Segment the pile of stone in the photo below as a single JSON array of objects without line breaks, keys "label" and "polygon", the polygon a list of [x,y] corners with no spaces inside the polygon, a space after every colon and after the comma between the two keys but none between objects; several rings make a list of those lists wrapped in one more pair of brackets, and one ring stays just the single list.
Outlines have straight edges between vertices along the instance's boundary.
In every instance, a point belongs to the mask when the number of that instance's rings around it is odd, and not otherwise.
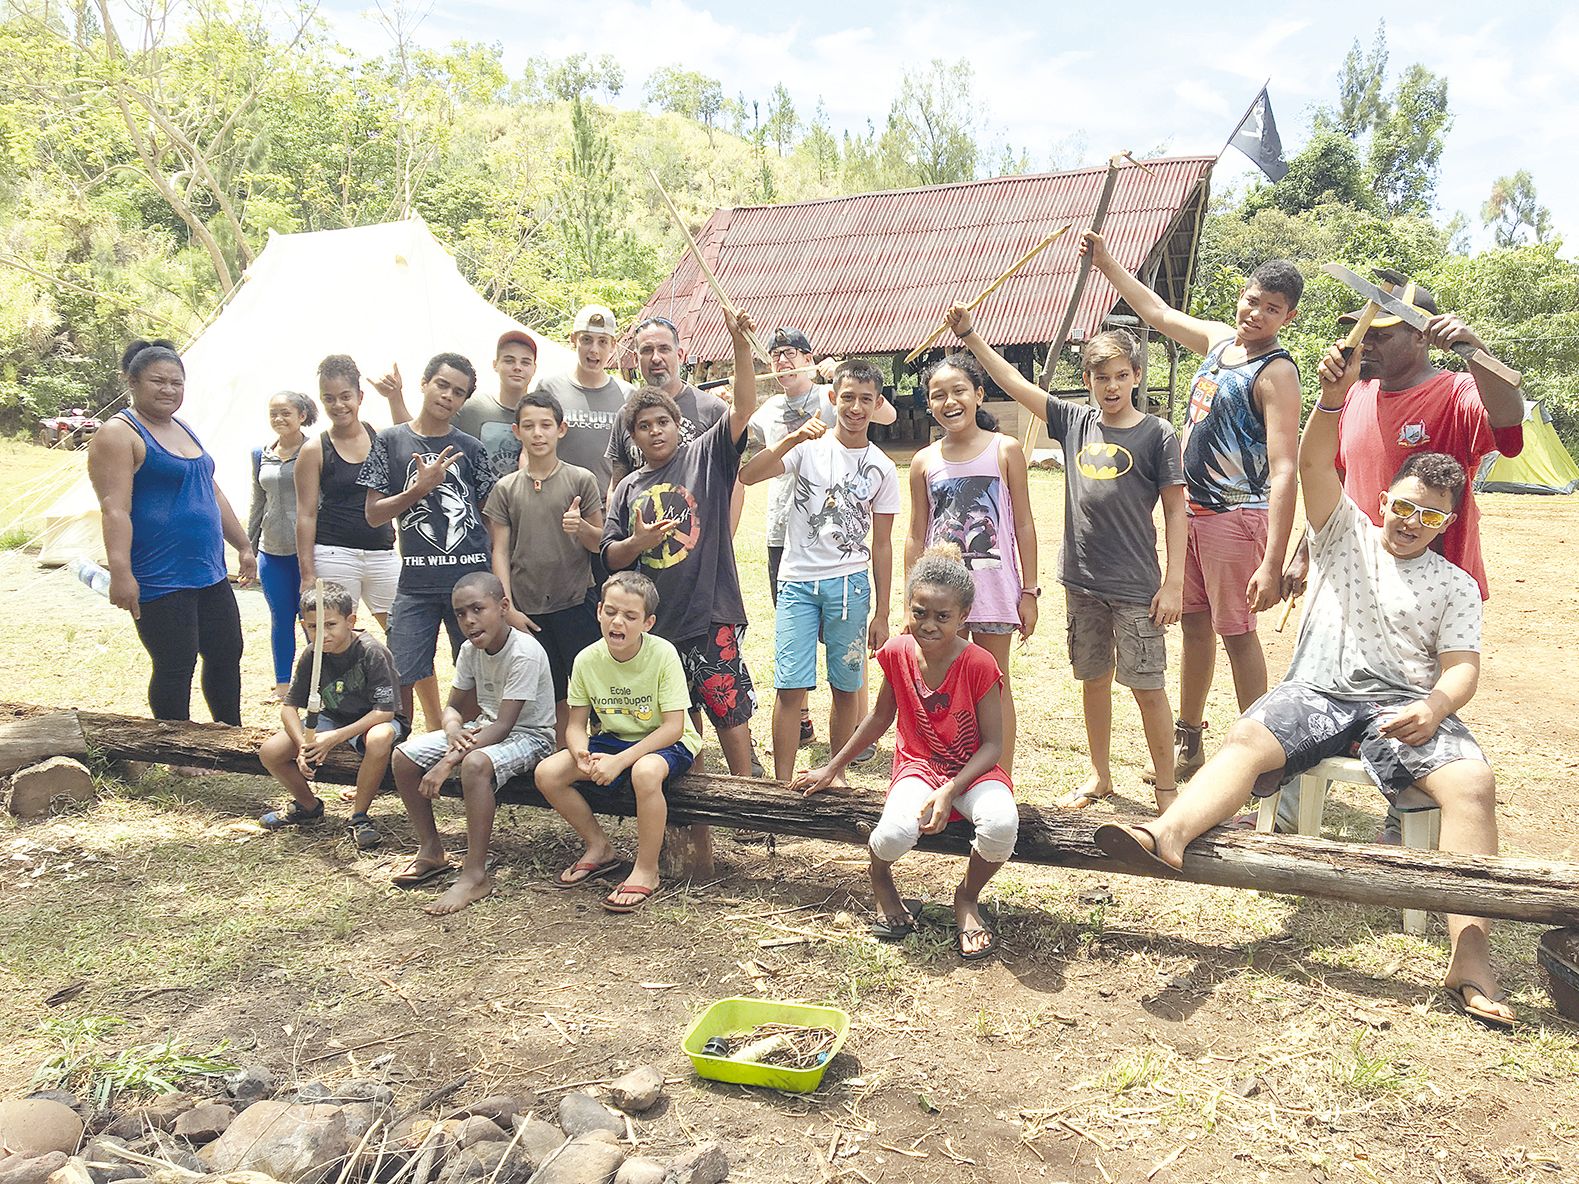
[{"label": "pile of stone", "polygon": [[666,1160],[626,1154],[634,1131],[628,1116],[652,1110],[663,1096],[664,1075],[653,1066],[641,1066],[594,1093],[567,1093],[553,1110],[554,1122],[541,1116],[539,1099],[533,1094],[499,1095],[429,1113],[398,1107],[392,1088],[378,1081],[313,1082],[278,1090],[271,1072],[259,1066],[229,1076],[224,1094],[208,1097],[197,1091],[168,1094],[117,1113],[102,1113],[65,1091],[49,1090],[0,1104],[0,1184],[689,1184],[722,1184],[730,1170],[723,1147],[710,1141]]}]

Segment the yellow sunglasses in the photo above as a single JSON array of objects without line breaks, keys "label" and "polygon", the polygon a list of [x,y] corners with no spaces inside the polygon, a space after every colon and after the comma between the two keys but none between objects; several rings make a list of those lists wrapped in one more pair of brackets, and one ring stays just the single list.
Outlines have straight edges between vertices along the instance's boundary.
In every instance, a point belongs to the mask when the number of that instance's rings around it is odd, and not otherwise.
[{"label": "yellow sunglasses", "polygon": [[1406,521],[1418,515],[1421,525],[1428,529],[1439,529],[1445,526],[1455,517],[1454,513],[1434,508],[1422,506],[1407,499],[1390,494],[1383,494],[1384,504],[1393,514]]}]

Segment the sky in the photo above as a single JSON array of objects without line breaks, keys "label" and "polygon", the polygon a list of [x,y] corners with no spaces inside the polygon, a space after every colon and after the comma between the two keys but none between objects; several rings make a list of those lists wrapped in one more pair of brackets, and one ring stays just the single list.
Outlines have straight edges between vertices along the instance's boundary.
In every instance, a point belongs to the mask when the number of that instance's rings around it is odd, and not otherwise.
[{"label": "sky", "polygon": [[[1368,50],[1380,15],[1386,15],[1391,79],[1415,61],[1447,77],[1454,124],[1446,139],[1437,194],[1442,219],[1461,211],[1470,219],[1475,246],[1489,243],[1478,213],[1496,178],[1527,167],[1570,250],[1579,244],[1579,86],[1571,81],[1579,55],[1579,5],[1515,0],[1492,6],[1450,0],[1398,9],[1321,4],[1264,5],[1198,0],[1192,3],[1072,4],[1059,0],[1003,0],[991,6],[912,1],[806,0],[793,5],[707,0],[612,0],[575,4],[529,0],[403,0],[409,13],[422,16],[415,39],[436,48],[457,39],[500,43],[508,71],[517,75],[531,55],[612,54],[624,65],[626,85],[616,104],[636,106],[646,77],[663,65],[678,65],[721,80],[726,95],[765,99],[783,81],[804,118],[822,99],[834,130],[882,126],[904,68],[965,57],[974,67],[976,95],[986,109],[989,138],[1027,152],[1033,171],[1100,163],[1116,151],[1210,154],[1219,150],[1265,80],[1288,156],[1305,142],[1316,107],[1336,101],[1336,72],[1355,38]],[[379,53],[390,46],[371,0],[325,0],[321,9],[336,37],[362,53]],[[1245,187],[1256,171],[1236,150],[1228,152],[1214,175],[1214,191]]]}]

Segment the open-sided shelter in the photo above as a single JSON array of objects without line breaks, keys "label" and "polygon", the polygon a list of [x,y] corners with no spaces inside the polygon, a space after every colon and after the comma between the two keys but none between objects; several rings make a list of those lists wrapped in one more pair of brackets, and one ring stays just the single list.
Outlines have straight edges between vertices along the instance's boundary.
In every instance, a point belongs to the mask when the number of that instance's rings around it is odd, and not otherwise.
[{"label": "open-sided shelter", "polygon": [[[953,299],[971,300],[1044,236],[1068,222],[1074,227],[991,295],[976,313],[980,332],[1028,375],[1040,367],[1075,287],[1079,233],[1091,223],[1105,179],[1105,166],[1058,173],[1010,177],[783,204],[715,210],[695,238],[729,299],[753,313],[766,332],[781,324],[804,329],[820,355],[893,356],[895,364],[932,332]],[[1120,167],[1103,233],[1114,256],[1176,307],[1186,307],[1215,156],[1150,160]],[[640,316],[666,316],[678,325],[692,362],[706,368],[732,357],[721,311],[696,263],[686,254],[649,300]],[[1078,345],[1112,317],[1128,315],[1111,284],[1092,271],[1072,324],[1071,341]],[[947,335],[929,357],[958,344]]]},{"label": "open-sided shelter", "polygon": [[[408,406],[414,415],[421,403],[420,380],[426,360],[440,351],[460,352],[476,366],[479,394],[498,390],[492,367],[497,340],[505,330],[527,328],[488,302],[460,273],[455,261],[420,218],[378,225],[295,234],[273,234],[217,318],[182,352],[187,375],[185,403],[178,417],[189,424],[215,460],[218,483],[245,523],[251,490],[250,452],[272,438],[267,419],[268,399],[284,389],[316,395],[318,362],[330,353],[348,353],[369,380],[399,364]],[[80,556],[103,558],[97,501],[84,472],[50,507],[41,543],[41,562],[58,565]],[[539,374],[567,373],[576,365],[573,351],[528,328],[538,345]],[[364,380],[363,418],[377,428],[389,424],[388,403]]]}]

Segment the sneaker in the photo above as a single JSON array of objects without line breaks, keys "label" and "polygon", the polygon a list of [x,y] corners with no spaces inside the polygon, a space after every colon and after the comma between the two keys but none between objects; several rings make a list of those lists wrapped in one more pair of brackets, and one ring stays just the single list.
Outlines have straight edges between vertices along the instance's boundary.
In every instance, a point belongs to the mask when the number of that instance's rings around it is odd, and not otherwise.
[{"label": "sneaker", "polygon": [[851,763],[855,765],[864,765],[876,759],[877,755],[877,746],[875,742],[869,745],[854,757]]},{"label": "sneaker", "polygon": [[1178,782],[1185,782],[1205,764],[1203,734],[1208,725],[1204,720],[1199,726],[1189,725],[1178,719],[1175,726],[1175,777]]},{"label": "sneaker", "polygon": [[380,843],[379,834],[366,813],[357,813],[352,815],[347,825],[347,830],[359,850],[368,850],[378,847]]},{"label": "sneaker", "polygon": [[292,800],[283,811],[269,811],[259,817],[259,824],[267,830],[277,830],[292,826],[300,826],[321,821],[324,816],[325,805],[320,798],[314,808],[304,808]]},{"label": "sneaker", "polygon": [[799,745],[804,746],[813,743],[815,736],[814,722],[808,717],[804,717],[800,720]]}]

